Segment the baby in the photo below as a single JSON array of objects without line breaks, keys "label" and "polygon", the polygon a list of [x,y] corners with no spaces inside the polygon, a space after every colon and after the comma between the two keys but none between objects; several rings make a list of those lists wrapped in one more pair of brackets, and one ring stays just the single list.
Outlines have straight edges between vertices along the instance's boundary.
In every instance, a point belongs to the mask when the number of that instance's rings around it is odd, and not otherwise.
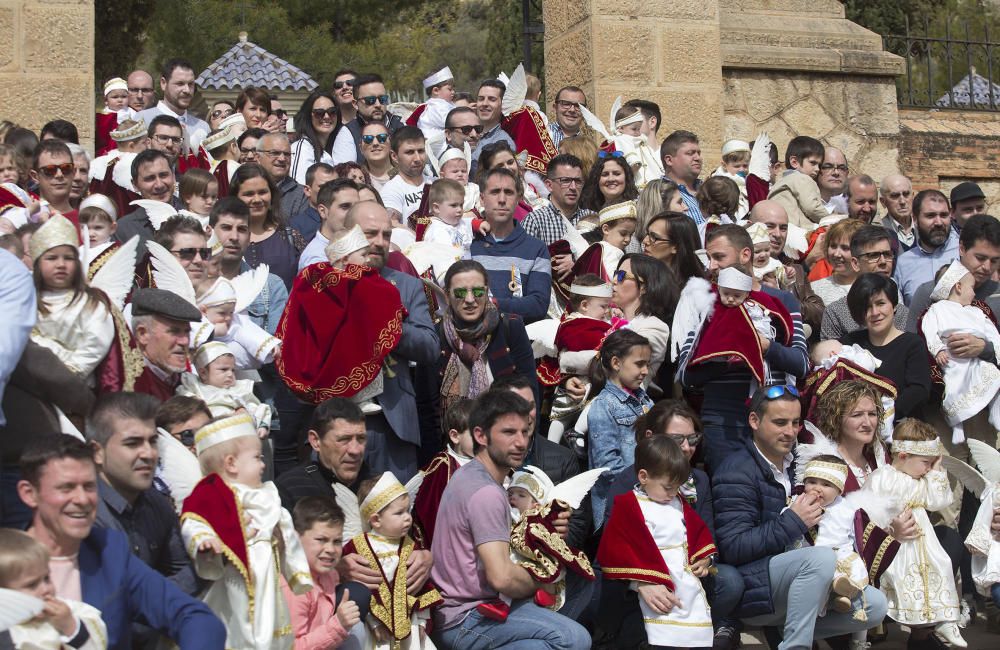
[{"label": "baby", "polygon": [[[207,321],[213,329],[213,340],[224,343],[228,346],[236,361],[236,368],[240,370],[256,368],[272,362],[281,343],[280,339],[274,337],[254,323],[237,308],[239,298],[235,284],[244,282],[251,271],[240,275],[232,281],[224,277],[219,277],[211,287],[197,299],[197,306],[204,316],[203,324]],[[200,336],[191,339],[203,342]]]},{"label": "baby", "polygon": [[722,150],[722,164],[713,172],[712,176],[724,176],[734,181],[740,189],[739,206],[734,216],[735,220],[742,220],[749,212],[749,204],[746,185],[746,178],[748,174],[751,156],[751,148],[749,142],[733,139],[724,143]]},{"label": "baby", "polygon": [[[429,223],[423,233],[422,241],[445,243],[462,250],[462,259],[471,259],[470,249],[473,238],[472,218],[464,216],[465,189],[458,181],[440,177],[430,186],[429,200],[432,216]],[[450,166],[457,164],[458,159],[453,159],[446,163]]]},{"label": "baby", "polygon": [[[846,368],[849,378],[866,380],[865,376],[859,376],[856,371],[859,368],[874,375],[882,362],[857,344],[846,346],[833,338],[815,344],[811,349],[810,356],[812,371],[807,377],[803,396],[807,394],[812,383],[831,372],[835,373]],[[885,442],[891,442],[894,423],[894,407],[896,392],[895,386],[883,378],[878,378],[882,386],[875,386],[873,382],[866,382],[873,385],[880,396],[884,412],[881,433]]]},{"label": "baby", "polygon": [[98,610],[83,602],[56,598],[49,570],[49,552],[42,544],[24,532],[0,527],[0,588],[25,594],[40,611],[39,615],[21,621],[8,630],[14,647],[19,648],[62,650],[66,648],[85,650],[103,649],[107,647],[107,630]]},{"label": "baby", "polygon": [[[470,217],[475,216],[475,211],[479,205],[480,193],[478,184],[469,182],[469,177],[471,157],[471,150],[467,142],[462,149],[449,147],[443,152],[438,160],[440,178],[457,181],[464,189],[463,214]],[[473,230],[479,230],[484,234],[489,231],[489,225],[483,220],[476,220]]]},{"label": "baby", "polygon": [[942,371],[945,387],[942,408],[948,422],[952,427],[952,442],[957,445],[965,440],[963,422],[988,408],[989,421],[995,429],[1000,427],[1000,371],[995,364],[976,358],[954,358],[947,348],[947,340],[954,334],[969,334],[988,342],[995,348],[1000,344],[1000,333],[983,311],[973,306],[974,292],[974,277],[957,259],[938,272],[935,285],[930,297],[933,302],[920,320],[920,329],[926,341],[928,349]]},{"label": "baby", "polygon": [[417,107],[413,114],[408,118],[407,123],[416,126],[421,129],[428,140],[439,140],[443,134],[448,113],[456,107],[452,102],[455,95],[453,74],[448,66],[422,80],[427,99],[425,103]]},{"label": "baby", "polygon": [[236,359],[228,345],[216,341],[212,341],[199,347],[193,359],[197,374],[186,372],[181,376],[181,384],[177,389],[177,394],[202,400],[207,404],[213,417],[217,419],[231,416],[240,411],[246,412],[253,418],[258,435],[262,438],[267,438],[272,417],[271,408],[266,404],[262,404],[254,394],[254,381],[250,379],[236,379]]},{"label": "baby", "polygon": [[126,81],[118,76],[107,81],[104,87],[104,94],[105,104],[104,111],[108,113],[116,113],[128,108],[128,89]]},{"label": "baby", "polygon": [[114,238],[117,228],[116,220],[117,216],[117,209],[109,198],[101,194],[91,194],[81,201],[78,214],[80,225],[87,228],[87,245],[81,248],[81,252],[86,251],[87,259],[83,260],[87,273],[88,279],[92,279],[94,275],[108,258],[113,255],[119,244]]},{"label": "baby", "polygon": [[735,267],[728,267],[721,270],[718,275],[717,286],[722,307],[733,308],[742,305],[745,309],[763,345],[763,340],[772,341],[776,338],[776,331],[771,321],[770,312],[758,302],[748,297],[753,285],[753,281],[751,277]]},{"label": "baby", "polygon": [[[411,497],[407,490],[391,472],[385,472],[370,489],[361,502],[362,523],[367,531],[356,536],[344,547],[344,554],[358,553],[372,564],[378,564],[386,580],[377,590],[372,592],[370,612],[367,623],[376,641],[376,648],[415,650],[434,647],[427,636],[427,624],[430,618],[430,608],[442,602],[441,595],[429,582],[419,594],[411,595],[406,594],[407,560],[417,547],[409,534],[412,523],[410,511]],[[359,496],[371,482],[365,482],[359,491]]]}]

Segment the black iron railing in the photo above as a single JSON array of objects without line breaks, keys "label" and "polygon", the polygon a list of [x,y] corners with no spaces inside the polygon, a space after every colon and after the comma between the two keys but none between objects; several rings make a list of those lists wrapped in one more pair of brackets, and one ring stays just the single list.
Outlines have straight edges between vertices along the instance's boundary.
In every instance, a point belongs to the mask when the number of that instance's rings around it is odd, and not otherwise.
[{"label": "black iron railing", "polygon": [[922,107],[946,109],[1000,111],[1000,73],[1000,43],[992,42],[989,26],[985,24],[974,33],[966,21],[959,22],[949,18],[941,22],[932,22],[926,18],[917,25],[906,19],[904,34],[883,35],[884,50],[902,56],[905,61],[905,73],[897,79],[897,103],[902,107]]},{"label": "black iron railing", "polygon": [[533,71],[533,64],[541,58],[535,54],[542,51],[544,39],[544,26],[541,19],[542,12],[541,0],[522,0],[522,31],[523,61],[526,72],[530,73],[534,72],[539,77],[543,76],[541,70]]}]

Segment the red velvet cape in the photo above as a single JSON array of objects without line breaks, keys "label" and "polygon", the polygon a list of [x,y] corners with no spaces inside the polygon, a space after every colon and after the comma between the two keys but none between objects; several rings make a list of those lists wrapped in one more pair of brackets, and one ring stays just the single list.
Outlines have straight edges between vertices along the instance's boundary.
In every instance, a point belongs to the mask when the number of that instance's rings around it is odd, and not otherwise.
[{"label": "red velvet cape", "polygon": [[181,519],[194,518],[211,527],[224,546],[224,554],[227,560],[231,561],[250,584],[250,575],[248,568],[248,554],[240,510],[234,492],[218,474],[212,473],[200,480],[191,493],[183,502]]},{"label": "red velvet cape", "polygon": [[897,393],[897,388],[894,382],[875,373],[869,371],[846,359],[838,359],[831,368],[825,370],[821,368],[810,373],[804,380],[800,393],[803,413],[805,419],[815,422],[816,408],[819,400],[831,386],[842,381],[858,380],[870,385],[880,395],[886,395],[895,400]]},{"label": "red velvet cape", "polygon": [[406,124],[410,126],[417,126],[420,117],[426,109],[427,105],[426,103],[422,103],[415,108],[413,112],[409,115],[405,121]]},{"label": "red velvet cape", "polygon": [[383,361],[399,342],[406,312],[397,289],[375,270],[367,266],[349,265],[343,270],[334,269],[329,263],[321,262],[306,267],[296,278],[275,334],[283,343],[275,361],[277,370],[290,389],[303,400],[316,405],[332,397],[351,397],[372,382],[381,369]]},{"label": "red velvet cape", "polygon": [[215,177],[218,185],[218,196],[229,196],[230,172],[229,166],[238,164],[230,160],[224,159],[219,162],[212,173]]},{"label": "red velvet cape", "polygon": [[549,161],[558,154],[547,127],[542,117],[533,107],[523,106],[501,119],[500,127],[514,140],[516,153],[526,151],[528,156],[525,167],[540,174],[545,175]]},{"label": "red velvet cape", "polygon": [[118,219],[136,209],[135,206],[129,205],[131,201],[141,198],[140,194],[126,189],[117,184],[113,179],[113,173],[115,166],[121,162],[121,158],[116,158],[108,163],[103,180],[95,178],[89,183],[89,194],[99,193],[108,196],[115,205],[118,211]]},{"label": "red velvet cape", "polygon": [[[616,497],[598,549],[597,559],[606,578],[620,580],[634,580],[646,583],[661,584],[674,591],[673,582],[661,553],[644,523],[645,519],[634,491]],[[692,563],[715,554],[717,550],[707,526],[697,513],[685,500],[681,499],[687,536],[688,560]]]},{"label": "red velvet cape", "polygon": [[[560,352],[565,351],[573,352],[591,350],[597,351],[611,327],[609,323],[598,319],[583,317],[577,317],[565,320],[559,325],[555,338],[555,346]],[[557,358],[546,356],[539,361],[537,372],[538,378],[543,384],[551,386],[559,383],[562,378],[559,362]]]},{"label": "red velvet cape", "polygon": [[101,156],[117,148],[117,143],[110,137],[110,132],[116,129],[118,125],[118,117],[117,112],[105,113],[97,112],[95,120],[95,140],[96,156]]},{"label": "red velvet cape", "polygon": [[417,543],[423,548],[430,548],[433,538],[438,510],[443,493],[455,471],[459,468],[458,461],[445,451],[437,454],[432,459],[421,471],[424,477],[416,495],[412,511],[413,523],[411,534]]}]

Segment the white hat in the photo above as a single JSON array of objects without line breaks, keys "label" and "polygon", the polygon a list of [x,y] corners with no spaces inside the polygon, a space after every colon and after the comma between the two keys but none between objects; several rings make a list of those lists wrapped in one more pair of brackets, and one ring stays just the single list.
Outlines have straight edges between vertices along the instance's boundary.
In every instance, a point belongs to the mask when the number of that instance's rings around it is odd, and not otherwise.
[{"label": "white hat", "polygon": [[539,504],[544,504],[548,502],[549,495],[553,489],[554,485],[549,477],[537,466],[526,465],[513,474],[507,489],[518,487],[527,490]]},{"label": "white hat", "polygon": [[465,160],[468,166],[470,162],[470,156],[471,154],[468,143],[466,141],[464,149],[448,146],[438,159],[438,169],[442,168],[446,163],[456,159]]},{"label": "white hat", "polygon": [[570,288],[570,292],[576,295],[603,298],[611,298],[613,293],[613,288],[610,283],[606,282],[602,284],[594,286],[585,286],[573,283]]},{"label": "white hat", "polygon": [[637,211],[635,201],[625,201],[603,208],[598,215],[598,226],[602,225],[626,218],[633,219],[637,219]]},{"label": "white hat", "polygon": [[207,246],[211,249],[213,257],[222,253],[224,247],[221,242],[217,236],[216,232],[213,228],[212,233],[207,242]]},{"label": "white hat", "polygon": [[83,198],[79,206],[79,212],[85,208],[90,207],[96,207],[106,212],[116,222],[118,215],[117,207],[105,194],[95,193],[87,196]]},{"label": "white hat", "polygon": [[202,307],[210,307],[237,302],[237,295],[235,289],[230,281],[224,277],[219,277],[216,281],[197,301],[197,306]]},{"label": "white hat", "polygon": [[124,142],[134,140],[147,135],[147,128],[143,118],[136,118],[135,123],[125,128],[121,128],[125,123],[121,125],[115,130],[110,131],[109,135],[114,142]]},{"label": "white hat", "polygon": [[934,288],[930,296],[931,301],[939,301],[947,298],[955,284],[962,280],[964,276],[970,273],[959,260],[955,260],[950,264],[945,272],[940,279],[935,283]]},{"label": "white hat", "polygon": [[72,246],[75,252],[80,242],[76,228],[70,220],[63,216],[58,214],[45,221],[31,238],[29,244],[29,252],[33,263],[48,250],[60,246]]},{"label": "white hat", "polygon": [[724,143],[722,150],[722,155],[725,156],[737,152],[744,151],[750,154],[751,150],[750,145],[746,141],[734,139]]},{"label": "white hat", "polygon": [[207,366],[220,357],[227,354],[234,355],[228,346],[224,343],[216,341],[210,341],[200,346],[194,355],[193,362],[196,368],[200,370]]},{"label": "white hat", "polygon": [[235,139],[236,135],[231,124],[210,134],[203,139],[202,145],[206,150],[210,151],[219,147]]},{"label": "white hat", "polygon": [[355,224],[353,228],[345,233],[339,238],[331,241],[326,247],[324,251],[331,263],[343,258],[356,251],[368,246],[369,242],[365,236],[360,226]]},{"label": "white hat", "polygon": [[720,287],[741,291],[750,291],[752,288],[753,279],[735,267],[728,267],[719,271],[717,285]]},{"label": "white hat", "polygon": [[219,129],[224,129],[231,126],[242,126],[243,130],[246,130],[247,126],[245,118],[241,113],[237,112],[222,120],[219,124]]},{"label": "white hat", "polygon": [[195,434],[195,444],[196,452],[199,456],[209,448],[218,444],[242,437],[257,437],[256,427],[252,416],[244,411],[236,415],[214,421],[198,430]]},{"label": "white hat", "polygon": [[767,264],[762,267],[754,267],[753,270],[755,276],[759,281],[767,274],[776,272],[783,267],[780,261],[774,258],[769,258]]},{"label": "white hat", "polygon": [[371,516],[379,512],[399,497],[408,494],[407,490],[391,472],[386,471],[381,476],[366,497],[360,504],[362,522],[366,524]]},{"label": "white hat", "polygon": [[446,66],[437,72],[428,77],[423,80],[423,86],[426,91],[432,87],[453,79],[455,78],[450,69],[451,68]]},{"label": "white hat", "polygon": [[124,79],[117,77],[110,79],[104,84],[103,95],[106,96],[111,92],[115,90],[123,90],[128,91],[127,83]]},{"label": "white hat", "polygon": [[765,224],[757,222],[747,225],[746,229],[752,240],[753,245],[755,246],[762,243],[770,243],[770,238],[767,227]]},{"label": "white hat", "polygon": [[643,121],[644,117],[640,109],[636,108],[634,113],[631,114],[624,117],[620,120],[615,121],[614,126],[616,131],[627,125]]},{"label": "white hat", "polygon": [[803,478],[812,478],[821,479],[829,482],[837,487],[842,493],[846,481],[848,470],[846,463],[835,463],[827,461],[817,460],[810,460],[806,465]]}]

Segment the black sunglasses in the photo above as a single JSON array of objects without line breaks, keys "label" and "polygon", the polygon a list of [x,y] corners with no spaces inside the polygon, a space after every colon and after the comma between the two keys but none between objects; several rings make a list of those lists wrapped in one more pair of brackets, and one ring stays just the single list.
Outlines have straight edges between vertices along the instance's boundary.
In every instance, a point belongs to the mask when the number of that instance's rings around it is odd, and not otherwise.
[{"label": "black sunglasses", "polygon": [[187,261],[193,261],[196,256],[200,256],[203,261],[209,261],[212,257],[212,249],[208,247],[203,248],[189,247],[170,251],[182,260]]},{"label": "black sunglasses", "polygon": [[312,108],[311,113],[316,119],[321,119],[325,116],[332,118],[337,117],[338,109],[332,107],[327,109],[319,108]]},{"label": "black sunglasses", "polygon": [[158,432],[164,435],[169,435],[179,439],[182,444],[187,447],[193,447],[195,443],[195,439],[196,429],[185,429],[180,431],[175,434],[171,434],[168,430],[158,426]]},{"label": "black sunglasses", "polygon": [[386,133],[381,133],[376,135],[368,134],[362,136],[362,141],[366,144],[370,145],[377,139],[380,144],[385,144],[388,140],[390,136]]},{"label": "black sunglasses", "polygon": [[482,134],[485,128],[481,125],[465,125],[467,126],[455,127],[447,127],[446,130],[450,130],[454,131],[456,130],[461,131],[462,135],[468,136],[474,131],[478,134]]},{"label": "black sunglasses", "polygon": [[349,80],[336,81],[333,83],[333,87],[336,91],[342,89],[345,85],[353,88],[355,84],[354,78]]},{"label": "black sunglasses", "polygon": [[388,93],[383,95],[373,96],[368,96],[360,98],[359,99],[369,106],[373,106],[377,102],[386,107],[390,103]]},{"label": "black sunglasses", "polygon": [[275,109],[272,114],[276,115],[279,119],[284,119],[287,115],[287,111],[284,109]]}]

